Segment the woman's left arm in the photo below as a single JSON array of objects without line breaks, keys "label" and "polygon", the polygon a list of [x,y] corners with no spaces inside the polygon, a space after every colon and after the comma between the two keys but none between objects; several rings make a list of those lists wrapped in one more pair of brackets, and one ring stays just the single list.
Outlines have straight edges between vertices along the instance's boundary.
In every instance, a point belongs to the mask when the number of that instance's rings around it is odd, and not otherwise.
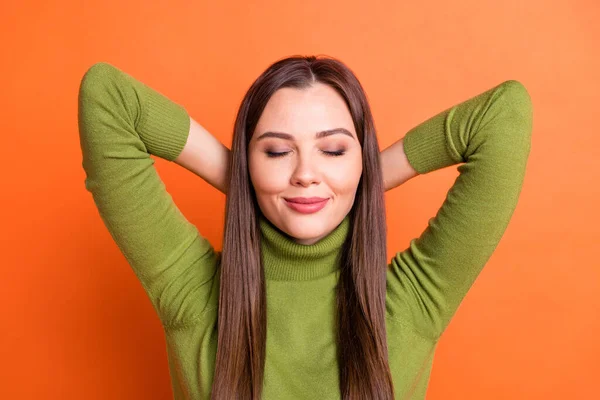
[{"label": "woman's left arm", "polygon": [[410,164],[406,155],[403,144],[404,138],[401,138],[380,153],[381,166],[382,170],[385,192],[399,186],[419,174]]},{"label": "woman's left arm", "polygon": [[[532,103],[528,91],[519,81],[509,80],[437,114],[409,131],[401,141],[391,146],[381,157],[386,188],[391,188],[419,173],[423,174],[459,163],[464,163],[457,168],[460,174],[450,189],[441,207],[418,238],[411,240],[409,246],[392,259],[387,272],[387,307],[394,319],[410,324],[424,335],[435,339],[442,334],[468,291],[497,246],[507,227],[515,209],[522,186],[531,145],[532,117]],[[413,172],[406,166],[407,162],[412,166]]]}]

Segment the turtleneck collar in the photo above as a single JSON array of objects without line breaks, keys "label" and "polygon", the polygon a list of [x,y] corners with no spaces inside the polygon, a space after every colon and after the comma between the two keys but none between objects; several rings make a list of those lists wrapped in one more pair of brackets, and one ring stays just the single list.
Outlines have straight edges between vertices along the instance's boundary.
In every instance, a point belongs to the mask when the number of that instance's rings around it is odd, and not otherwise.
[{"label": "turtleneck collar", "polygon": [[261,249],[266,280],[289,281],[305,281],[320,278],[339,269],[339,256],[350,229],[350,220],[348,214],[336,228],[325,237],[311,245],[298,244],[288,235],[272,224],[264,215],[259,214],[259,223],[261,234]]}]

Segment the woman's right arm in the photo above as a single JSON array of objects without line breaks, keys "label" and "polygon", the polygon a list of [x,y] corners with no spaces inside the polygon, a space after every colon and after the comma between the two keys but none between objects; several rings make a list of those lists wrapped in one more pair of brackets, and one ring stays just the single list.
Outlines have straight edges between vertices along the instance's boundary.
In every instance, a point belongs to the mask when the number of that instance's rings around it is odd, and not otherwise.
[{"label": "woman's right arm", "polygon": [[221,192],[227,194],[226,184],[227,172],[229,166],[230,150],[219,141],[194,119],[190,117],[190,127],[187,141],[180,155],[174,161],[203,179]]},{"label": "woman's right arm", "polygon": [[[85,187],[91,193],[102,220],[147,293],[164,326],[180,325],[197,320],[207,308],[215,307],[219,254],[179,210],[157,172],[151,155],[174,162],[189,141],[188,151],[205,144],[208,148],[215,143],[208,140],[198,141],[195,133],[188,142],[188,135],[199,128],[190,129],[190,118],[185,108],[128,74],[109,64],[101,62],[90,67],[81,80],[78,97],[78,123],[83,167],[86,173]],[[210,157],[210,151],[200,150],[195,159]],[[218,172],[217,168],[206,175],[218,182]]]}]

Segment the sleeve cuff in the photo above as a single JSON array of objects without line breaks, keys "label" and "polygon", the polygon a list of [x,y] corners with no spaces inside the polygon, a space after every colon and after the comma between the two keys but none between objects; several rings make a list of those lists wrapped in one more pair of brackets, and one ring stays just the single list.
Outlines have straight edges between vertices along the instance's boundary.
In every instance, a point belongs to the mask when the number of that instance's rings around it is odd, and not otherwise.
[{"label": "sleeve cuff", "polygon": [[183,149],[187,141],[190,127],[190,118],[185,108],[145,84],[140,83],[140,91],[142,110],[142,114],[139,122],[137,128],[138,133],[144,142],[149,153],[165,159],[171,161],[177,158]]},{"label": "sleeve cuff", "polygon": [[446,125],[446,118],[451,111],[446,110],[430,118],[424,122],[413,128],[406,134],[403,140],[404,151],[408,160],[411,165],[419,174],[423,174],[459,163],[461,158],[456,156],[450,147],[448,127]]}]

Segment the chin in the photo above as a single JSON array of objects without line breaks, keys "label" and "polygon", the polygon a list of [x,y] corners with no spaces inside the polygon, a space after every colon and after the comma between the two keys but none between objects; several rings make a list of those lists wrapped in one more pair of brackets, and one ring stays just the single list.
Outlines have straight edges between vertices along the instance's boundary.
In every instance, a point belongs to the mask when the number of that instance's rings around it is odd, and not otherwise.
[{"label": "chin", "polygon": [[301,240],[309,240],[322,236],[323,232],[321,229],[311,229],[307,227],[306,229],[292,229],[290,232],[290,236],[291,236],[296,239]]},{"label": "chin", "polygon": [[323,236],[327,229],[324,217],[317,215],[310,216],[304,216],[294,217],[287,220],[285,225],[288,229],[288,234],[294,238],[300,240],[308,240]]}]

